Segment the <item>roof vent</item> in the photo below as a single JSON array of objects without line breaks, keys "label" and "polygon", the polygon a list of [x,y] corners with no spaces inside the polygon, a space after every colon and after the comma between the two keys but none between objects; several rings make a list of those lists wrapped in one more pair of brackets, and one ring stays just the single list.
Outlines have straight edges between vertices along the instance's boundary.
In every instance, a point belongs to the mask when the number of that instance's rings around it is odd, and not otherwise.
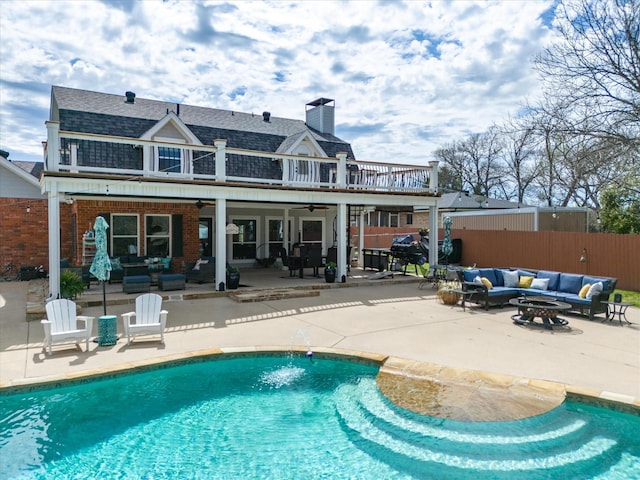
[{"label": "roof vent", "polygon": [[4,150],[0,150],[0,157],[7,159],[8,159],[9,155],[9,152]]},{"label": "roof vent", "polygon": [[126,103],[131,103],[132,105],[135,101],[135,97],[136,95],[134,92],[128,91],[125,93],[126,99]]},{"label": "roof vent", "polygon": [[263,121],[267,122],[271,121],[270,120],[271,113],[267,111],[264,111],[262,115],[263,115]]}]

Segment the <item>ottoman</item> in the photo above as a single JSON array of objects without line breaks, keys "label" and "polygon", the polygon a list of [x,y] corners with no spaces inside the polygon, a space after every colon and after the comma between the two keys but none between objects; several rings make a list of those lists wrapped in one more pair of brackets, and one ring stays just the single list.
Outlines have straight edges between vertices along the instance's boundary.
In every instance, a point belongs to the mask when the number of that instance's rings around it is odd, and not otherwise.
[{"label": "ottoman", "polygon": [[160,291],[175,290],[185,290],[185,275],[181,274],[158,274],[158,288]]},{"label": "ottoman", "polygon": [[128,293],[134,293],[145,292],[145,293],[150,291],[151,279],[150,275],[137,275],[135,276],[127,276],[123,277],[122,284],[123,288],[123,292]]}]

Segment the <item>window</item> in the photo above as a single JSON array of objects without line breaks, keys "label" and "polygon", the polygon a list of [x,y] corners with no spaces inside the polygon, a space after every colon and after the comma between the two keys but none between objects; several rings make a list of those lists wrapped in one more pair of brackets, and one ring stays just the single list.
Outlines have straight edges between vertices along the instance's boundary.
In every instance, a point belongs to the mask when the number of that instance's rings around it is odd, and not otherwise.
[{"label": "window", "polygon": [[154,257],[165,257],[170,256],[170,233],[171,217],[168,215],[147,215],[145,218],[145,252],[147,256]]},{"label": "window", "polygon": [[248,259],[256,259],[257,243],[257,237],[256,233],[257,229],[257,219],[233,219],[232,222],[239,227],[239,233],[233,235],[233,260]]},{"label": "window", "polygon": [[297,162],[296,173],[300,175],[309,175],[309,161],[299,160]]},{"label": "window", "polygon": [[407,213],[406,218],[406,225],[413,225],[413,214],[411,213]]},{"label": "window", "polygon": [[308,220],[302,219],[302,229],[301,242],[304,244],[317,244],[322,245],[323,235],[323,220]]},{"label": "window", "polygon": [[389,226],[392,227],[398,227],[399,225],[399,214],[397,213],[389,213]]},{"label": "window", "polygon": [[138,215],[127,214],[113,214],[112,217],[111,233],[112,247],[111,251],[113,256],[117,257],[129,255],[137,255],[139,250]]},{"label": "window", "polygon": [[[268,236],[267,240],[268,250],[268,256],[275,258],[279,257],[281,249],[283,245],[284,235],[284,224],[282,219],[268,219]],[[258,253],[262,254],[265,252],[260,252]]]},{"label": "window", "polygon": [[164,147],[158,147],[158,171],[163,172],[169,172],[180,173],[181,169],[181,149],[176,148]]}]

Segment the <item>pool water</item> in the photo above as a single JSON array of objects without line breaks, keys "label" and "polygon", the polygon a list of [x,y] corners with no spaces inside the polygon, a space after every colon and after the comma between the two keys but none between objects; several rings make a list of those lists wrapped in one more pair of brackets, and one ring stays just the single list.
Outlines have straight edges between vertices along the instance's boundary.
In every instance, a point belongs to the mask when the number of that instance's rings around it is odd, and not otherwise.
[{"label": "pool water", "polygon": [[393,406],[376,388],[377,367],[342,360],[275,356],[251,356],[197,362],[59,388],[0,396],[0,478],[5,479],[111,479],[424,479],[532,479],[565,478],[630,479],[640,477],[640,417],[569,401],[547,414],[514,422],[458,422],[419,415]]}]

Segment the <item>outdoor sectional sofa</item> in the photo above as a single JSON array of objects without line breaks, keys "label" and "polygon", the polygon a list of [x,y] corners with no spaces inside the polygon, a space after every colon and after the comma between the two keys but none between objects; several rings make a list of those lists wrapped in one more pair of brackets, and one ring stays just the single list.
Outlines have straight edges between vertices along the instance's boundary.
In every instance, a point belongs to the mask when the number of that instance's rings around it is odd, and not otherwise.
[{"label": "outdoor sectional sofa", "polygon": [[[617,279],[609,277],[596,277],[579,274],[517,268],[480,268],[458,270],[458,274],[465,297],[465,301],[484,305],[486,310],[491,305],[502,306],[512,298],[525,295],[530,296],[543,296],[567,303],[571,305],[571,311],[584,315],[588,315],[591,320],[596,313],[606,313],[607,307],[606,302],[616,286]],[[594,287],[588,295],[580,296],[581,291],[589,293],[585,285],[592,285],[602,283],[602,290],[598,293],[599,287]],[[514,278],[518,282],[514,286]]]}]

